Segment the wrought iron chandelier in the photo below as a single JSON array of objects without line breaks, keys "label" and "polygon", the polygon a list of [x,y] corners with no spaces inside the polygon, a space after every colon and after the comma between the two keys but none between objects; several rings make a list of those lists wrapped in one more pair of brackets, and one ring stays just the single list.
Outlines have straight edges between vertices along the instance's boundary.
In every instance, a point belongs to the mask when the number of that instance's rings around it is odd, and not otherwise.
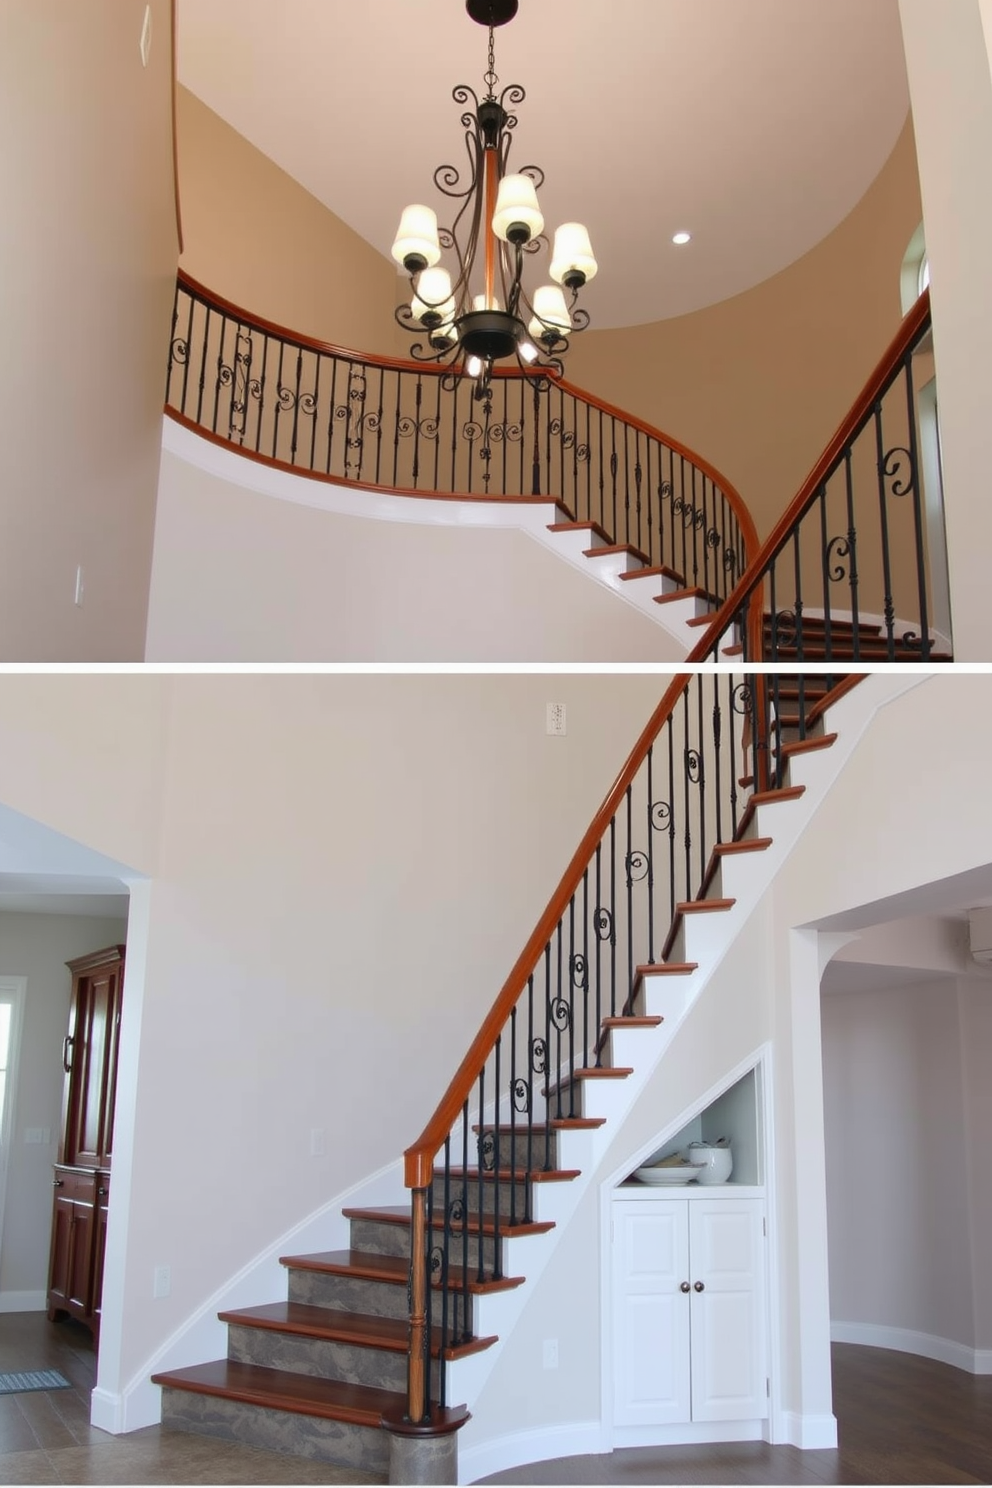
[{"label": "wrought iron chandelier", "polygon": [[[391,255],[410,275],[412,300],[396,309],[396,318],[406,330],[427,332],[427,346],[418,340],[410,349],[415,359],[462,365],[462,370],[476,381],[476,397],[486,396],[494,363],[514,357],[522,368],[532,364],[559,370],[571,333],[589,325],[588,313],[576,305],[578,292],[598,271],[586,227],[576,222],[562,224],[555,233],[549,272],[552,283],[539,286],[530,298],[522,283],[525,258],[548,246],[537,195],[545,173],[531,164],[516,173],[506,172],[517,106],[526,96],[520,84],[509,85],[497,96],[498,78],[495,71],[494,30],[515,16],[519,0],[465,0],[470,18],[488,28],[489,44],[484,98],[463,83],[452,90],[455,103],[473,106],[461,116],[470,168],[467,182],[452,164],[437,167],[433,182],[443,195],[461,204],[450,227],[439,227],[435,210],[417,203],[404,209]],[[454,253],[454,272],[440,263],[443,250]]]}]

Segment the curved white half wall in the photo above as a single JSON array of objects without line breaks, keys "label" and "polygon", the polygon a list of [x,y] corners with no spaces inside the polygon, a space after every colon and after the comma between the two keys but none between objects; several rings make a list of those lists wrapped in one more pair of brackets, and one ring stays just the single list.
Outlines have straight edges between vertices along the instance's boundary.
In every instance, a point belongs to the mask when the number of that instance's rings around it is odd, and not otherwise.
[{"label": "curved white half wall", "polygon": [[635,599],[613,571],[596,577],[578,542],[561,552],[547,529],[560,516],[550,500],[546,505],[420,499],[360,491],[270,468],[193,434],[165,417],[145,660],[156,662],[419,662],[669,663],[683,659],[693,636],[679,620],[684,642],[663,626],[671,607]]}]

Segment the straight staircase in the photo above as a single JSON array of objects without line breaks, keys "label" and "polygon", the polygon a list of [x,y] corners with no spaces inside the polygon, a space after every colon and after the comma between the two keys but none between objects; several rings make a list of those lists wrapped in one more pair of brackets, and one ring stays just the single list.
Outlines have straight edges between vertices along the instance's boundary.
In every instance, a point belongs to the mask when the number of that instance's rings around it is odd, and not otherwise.
[{"label": "straight staircase", "polygon": [[[431,1167],[423,1254],[427,1265],[426,1374],[421,1426],[433,1436],[458,1430],[470,1417],[465,1405],[444,1402],[471,1396],[481,1366],[512,1322],[526,1287],[526,1265],[516,1258],[555,1241],[556,1194],[590,1179],[609,1131],[634,1098],[623,1087],[642,1087],[705,979],[738,932],[741,895],[753,906],[769,879],[759,865],[775,853],[779,813],[802,808],[807,784],[794,778],[801,762],[833,749],[839,736],[824,726],[829,709],[858,679],[799,674],[773,679],[778,691],[766,697],[766,727],[753,708],[737,722],[741,740],[750,725],[765,741],[734,755],[747,779],[733,833],[712,843],[695,892],[676,899],[664,940],[648,958],[624,945],[630,971],[617,1005],[590,1010],[591,1025],[579,1063],[575,1044],[551,1057],[562,1008],[550,1008],[545,1058],[532,1061],[548,1070],[532,1121],[503,1099],[477,1102]],[[348,1207],[351,1249],[286,1257],[287,1299],[218,1314],[228,1329],[228,1357],[152,1376],[163,1389],[163,1424],[327,1462],[384,1479],[390,1468],[390,1433],[410,1422],[411,1292],[420,1255],[412,1240],[417,1218],[410,1206]],[[794,840],[803,819],[793,815],[784,839]]]}]

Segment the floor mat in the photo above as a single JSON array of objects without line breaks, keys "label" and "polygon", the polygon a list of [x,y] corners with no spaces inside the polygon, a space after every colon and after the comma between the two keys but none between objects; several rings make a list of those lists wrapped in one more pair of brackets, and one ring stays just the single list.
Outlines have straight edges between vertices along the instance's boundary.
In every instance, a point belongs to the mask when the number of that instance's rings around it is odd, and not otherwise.
[{"label": "floor mat", "polygon": [[56,1370],[13,1373],[0,1373],[0,1394],[7,1394],[40,1390],[70,1388],[70,1381]]}]

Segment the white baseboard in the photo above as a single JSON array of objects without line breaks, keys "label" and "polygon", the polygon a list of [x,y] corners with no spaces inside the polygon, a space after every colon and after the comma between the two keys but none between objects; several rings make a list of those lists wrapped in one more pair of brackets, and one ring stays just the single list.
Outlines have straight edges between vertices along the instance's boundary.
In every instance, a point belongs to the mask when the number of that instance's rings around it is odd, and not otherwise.
[{"label": "white baseboard", "polygon": [[837,1419],[832,1414],[814,1415],[804,1415],[794,1412],[785,1412],[783,1422],[785,1429],[785,1441],[803,1450],[816,1450],[837,1448]]},{"label": "white baseboard", "polygon": [[33,1312],[47,1310],[47,1294],[43,1291],[0,1291],[0,1313]]},{"label": "white baseboard", "polygon": [[933,1359],[976,1375],[992,1374],[992,1349],[977,1350],[953,1340],[913,1330],[883,1325],[831,1321],[831,1338],[832,1342],[849,1343],[910,1353]]},{"label": "white baseboard", "polygon": [[459,1441],[458,1464],[458,1480],[460,1484],[471,1483],[497,1472],[549,1459],[607,1452],[611,1449],[600,1421],[572,1423],[510,1434],[464,1448]]},{"label": "white baseboard", "polygon": [[93,1426],[115,1435],[123,1433],[123,1402],[121,1396],[96,1387],[91,1391],[91,1410],[90,1421]]},{"label": "white baseboard", "polygon": [[761,1419],[696,1423],[690,1422],[669,1425],[639,1426],[614,1426],[612,1436],[612,1449],[650,1446],[695,1445],[763,1440],[766,1425]]}]

